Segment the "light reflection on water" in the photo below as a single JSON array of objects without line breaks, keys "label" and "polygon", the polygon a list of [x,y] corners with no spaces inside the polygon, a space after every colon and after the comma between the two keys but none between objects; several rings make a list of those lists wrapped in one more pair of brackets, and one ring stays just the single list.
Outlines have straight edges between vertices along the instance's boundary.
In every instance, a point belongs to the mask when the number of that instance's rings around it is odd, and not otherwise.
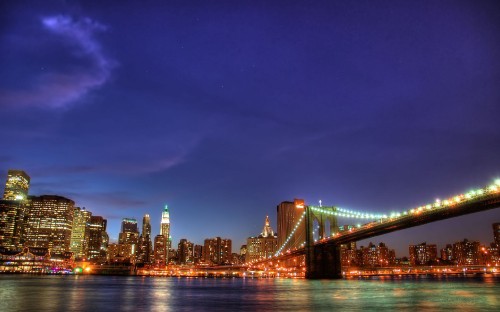
[{"label": "light reflection on water", "polygon": [[194,311],[231,311],[252,310],[321,311],[334,309],[347,310],[439,310],[450,309],[474,311],[500,311],[500,277],[487,276],[473,277],[406,277],[334,280],[250,279],[175,278],[103,276],[54,276],[0,275],[0,311]]}]

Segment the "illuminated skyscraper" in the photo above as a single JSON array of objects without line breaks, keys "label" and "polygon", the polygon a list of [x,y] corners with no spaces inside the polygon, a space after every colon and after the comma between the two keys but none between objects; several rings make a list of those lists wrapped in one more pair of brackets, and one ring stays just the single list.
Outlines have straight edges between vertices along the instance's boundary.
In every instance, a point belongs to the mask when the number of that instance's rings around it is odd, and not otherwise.
[{"label": "illuminated skyscraper", "polygon": [[160,231],[160,235],[163,235],[165,238],[166,249],[167,251],[166,263],[168,263],[169,258],[168,260],[169,251],[171,248],[170,224],[170,219],[168,205],[165,205],[164,209],[162,213],[161,224]]},{"label": "illuminated skyscraper", "polygon": [[26,218],[25,227],[25,235],[26,245],[32,247],[41,247],[48,248],[52,253],[59,254],[70,251],[71,231],[72,231],[74,212],[74,201],[60,196],[52,195],[43,195],[29,197],[30,203]]},{"label": "illuminated skyscraper", "polygon": [[[281,248],[284,244],[288,237],[292,232],[297,222],[304,212],[303,204],[303,200],[295,200],[294,202],[290,202],[286,201],[281,203],[277,206],[277,228],[278,244],[278,248]],[[293,236],[288,243],[285,249],[297,247],[300,247],[304,240],[300,241],[299,237],[305,238],[305,226],[301,226],[293,235]],[[302,208],[297,208],[296,203],[302,203]]]},{"label": "illuminated skyscraper", "polygon": [[25,200],[27,199],[30,181],[30,177],[22,170],[9,170],[8,173],[6,184],[3,197],[4,200]]},{"label": "illuminated skyscraper", "polygon": [[2,247],[11,250],[18,250],[22,248],[23,244],[23,231],[25,214],[28,209],[29,202],[24,200],[0,200],[0,247]]},{"label": "illuminated skyscraper", "polygon": [[87,255],[88,244],[86,236],[87,232],[87,226],[89,222],[92,215],[90,211],[85,210],[85,208],[75,207],[74,211],[74,215],[72,229],[71,237],[70,250],[74,255],[75,259],[81,258],[85,258]]},{"label": "illuminated skyscraper", "polygon": [[119,245],[121,250],[126,249],[128,250],[124,253],[124,257],[129,258],[131,262],[135,262],[135,257],[137,250],[139,238],[139,233],[136,219],[128,218],[123,218],[122,223],[121,231],[119,234]]},{"label": "illuminated skyscraper", "polygon": [[274,255],[277,250],[278,246],[278,241],[277,237],[272,229],[270,225],[269,217],[266,216],[265,224],[261,234],[257,237],[249,237],[247,240],[245,262],[267,258]]},{"label": "illuminated skyscraper", "polygon": [[97,262],[102,262],[106,260],[107,248],[109,239],[106,230],[107,224],[107,220],[100,216],[91,216],[87,226],[86,239],[88,243],[87,252],[87,256],[89,260]]},{"label": "illuminated skyscraper", "polygon": [[190,264],[194,263],[194,244],[186,239],[181,239],[178,245],[178,254],[179,264]]},{"label": "illuminated skyscraper", "polygon": [[165,267],[167,263],[167,257],[166,240],[164,235],[157,235],[154,240],[154,265],[160,268]]},{"label": "illuminated skyscraper", "polygon": [[137,261],[139,263],[150,263],[151,261],[152,253],[151,230],[150,218],[149,214],[145,214],[143,218],[143,222],[142,233],[139,239],[139,243]]}]

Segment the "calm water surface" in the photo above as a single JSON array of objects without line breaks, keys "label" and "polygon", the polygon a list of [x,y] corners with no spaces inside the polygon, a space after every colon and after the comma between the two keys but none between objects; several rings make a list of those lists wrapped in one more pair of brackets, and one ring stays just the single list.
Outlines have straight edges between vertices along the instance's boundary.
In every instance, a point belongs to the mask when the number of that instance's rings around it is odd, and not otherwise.
[{"label": "calm water surface", "polygon": [[384,277],[365,279],[341,280],[240,279],[182,278],[88,276],[54,276],[0,275],[0,311],[255,311],[271,310],[276,311],[358,311],[362,310],[373,311],[401,310],[428,311],[454,310],[463,311],[500,311],[500,277],[487,276],[473,277]]}]

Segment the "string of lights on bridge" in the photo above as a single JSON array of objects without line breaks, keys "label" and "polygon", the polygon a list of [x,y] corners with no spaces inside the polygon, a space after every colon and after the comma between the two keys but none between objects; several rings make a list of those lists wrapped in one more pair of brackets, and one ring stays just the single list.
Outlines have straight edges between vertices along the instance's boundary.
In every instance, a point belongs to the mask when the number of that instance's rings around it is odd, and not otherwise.
[{"label": "string of lights on bridge", "polygon": [[[447,208],[466,201],[476,199],[480,197],[500,192],[500,179],[496,179],[494,183],[484,188],[475,189],[463,194],[457,195],[444,200],[436,199],[435,203],[420,206],[401,212],[392,212],[390,215],[377,213],[370,213],[355,211],[336,207],[308,206],[312,211],[326,215],[336,216],[346,218],[379,220],[382,222],[388,219],[392,220],[396,218],[403,217],[410,215],[417,215],[423,212],[435,209],[440,209]],[[305,216],[305,211],[297,222],[292,232],[290,233],[285,241],[275,254],[275,256],[279,256],[290,241],[294,235]],[[356,228],[360,228],[363,226],[358,224]],[[340,233],[333,233],[332,236],[333,237]],[[303,246],[304,242],[300,245]],[[287,251],[290,251],[290,247]]]}]

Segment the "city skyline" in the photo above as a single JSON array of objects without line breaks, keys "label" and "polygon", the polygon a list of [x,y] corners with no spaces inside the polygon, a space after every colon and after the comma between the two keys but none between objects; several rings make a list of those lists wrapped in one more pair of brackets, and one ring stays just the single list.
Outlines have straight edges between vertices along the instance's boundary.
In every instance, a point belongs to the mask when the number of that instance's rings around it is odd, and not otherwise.
[{"label": "city skyline", "polygon": [[[151,216],[152,236],[160,232],[161,211],[166,204],[170,207],[171,232],[175,245],[182,237],[200,245],[206,237],[231,237],[236,248],[261,231],[262,218],[269,214],[272,225],[276,229],[276,207],[282,202],[302,198],[309,204],[322,203],[359,211],[388,213],[407,209],[486,185],[500,177],[499,79],[499,6],[495,1],[411,2],[386,1],[379,3],[366,2],[266,3],[151,2],[149,6],[136,3],[67,3],[51,2],[2,2],[0,37],[0,117],[0,138],[7,146],[0,151],[0,175],[3,185],[8,169],[22,169],[31,176],[31,195],[60,195],[106,219],[111,241],[117,241],[122,218],[141,220],[146,213]],[[491,240],[490,224],[500,221],[499,209],[439,222],[371,239],[395,248],[397,254],[408,254],[407,245],[431,242],[439,245],[467,238],[487,243]]]}]

